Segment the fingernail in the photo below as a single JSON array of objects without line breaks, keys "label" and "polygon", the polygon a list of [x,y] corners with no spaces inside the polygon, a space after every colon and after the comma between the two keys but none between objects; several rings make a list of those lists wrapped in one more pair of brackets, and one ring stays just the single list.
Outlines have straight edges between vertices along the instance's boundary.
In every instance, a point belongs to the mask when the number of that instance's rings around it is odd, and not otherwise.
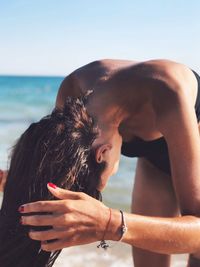
[{"label": "fingernail", "polygon": [[21,217],[19,221],[21,225],[22,223],[23,225],[23,218]]},{"label": "fingernail", "polygon": [[20,206],[18,210],[20,212],[24,212],[24,206]]},{"label": "fingernail", "polygon": [[57,187],[56,185],[52,183],[48,183],[48,186],[54,189],[58,188]]}]

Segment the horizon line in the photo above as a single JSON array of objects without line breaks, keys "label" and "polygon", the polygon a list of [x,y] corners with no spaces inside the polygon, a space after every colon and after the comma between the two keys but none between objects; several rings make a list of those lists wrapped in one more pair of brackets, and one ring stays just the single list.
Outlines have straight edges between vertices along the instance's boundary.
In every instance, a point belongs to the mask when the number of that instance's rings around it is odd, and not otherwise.
[{"label": "horizon line", "polygon": [[63,78],[67,76],[68,75],[54,74],[14,74],[0,73],[0,77],[48,77]]}]

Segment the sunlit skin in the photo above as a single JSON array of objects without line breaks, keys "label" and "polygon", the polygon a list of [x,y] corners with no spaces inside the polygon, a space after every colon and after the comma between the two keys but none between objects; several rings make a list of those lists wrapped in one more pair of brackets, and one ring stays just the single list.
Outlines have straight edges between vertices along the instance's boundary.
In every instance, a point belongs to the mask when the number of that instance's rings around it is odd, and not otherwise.
[{"label": "sunlit skin", "polygon": [[0,170],[0,192],[3,192],[6,180],[7,175],[7,171]]},{"label": "sunlit skin", "polygon": [[[165,267],[170,266],[169,254],[182,253],[193,253],[187,267],[200,267],[200,221],[199,217],[200,211],[200,142],[198,125],[194,108],[197,94],[197,81],[191,70],[184,65],[166,60],[154,60],[143,62],[116,60],[101,60],[84,66],[65,78],[59,90],[56,102],[58,108],[62,107],[67,96],[78,96],[90,89],[94,91],[89,98],[87,109],[90,114],[97,119],[101,133],[93,145],[96,150],[96,158],[97,162],[108,161],[108,167],[102,175],[98,190],[103,190],[109,177],[117,171],[122,140],[127,142],[139,137],[144,140],[154,140],[164,135],[168,146],[172,173],[171,177],[159,170],[146,160],[142,158],[138,160],[134,187],[133,192],[132,214],[125,213],[128,229],[122,241],[133,246],[133,251],[135,267]],[[30,238],[43,241],[53,239],[59,239],[55,242],[51,243],[42,242],[42,249],[49,251],[101,240],[109,217],[109,208],[102,203],[82,193],[76,193],[57,188],[55,189],[48,187],[52,194],[61,200],[53,201],[42,201],[24,205],[22,212],[34,212],[51,211],[53,215],[47,215],[22,217],[22,223],[30,225],[51,225],[54,229],[43,232],[30,232]],[[119,211],[112,209],[112,216],[105,239],[116,240],[120,238],[119,230],[121,223],[121,219]]]}]

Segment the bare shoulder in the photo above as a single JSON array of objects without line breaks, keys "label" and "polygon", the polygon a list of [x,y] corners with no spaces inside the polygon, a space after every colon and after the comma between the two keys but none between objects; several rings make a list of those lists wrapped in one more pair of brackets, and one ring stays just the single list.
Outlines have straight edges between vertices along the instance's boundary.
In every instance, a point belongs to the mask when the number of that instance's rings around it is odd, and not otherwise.
[{"label": "bare shoulder", "polygon": [[56,101],[56,107],[61,108],[64,104],[65,100],[68,96],[77,97],[84,93],[86,91],[92,88],[97,81],[101,76],[105,75],[106,69],[105,62],[102,60],[98,60],[89,63],[75,70],[67,76],[65,78],[62,82],[59,88]]},{"label": "bare shoulder", "polygon": [[174,124],[174,130],[177,126],[179,121],[184,120],[190,117],[189,121],[196,120],[195,118],[194,107],[195,105],[198,87],[196,78],[193,72],[190,68],[183,64],[167,60],[154,60],[150,61],[144,62],[144,68],[152,81],[152,85],[150,89],[151,93],[151,102],[152,106],[156,119],[156,123],[158,127],[164,135],[171,135],[168,131],[172,129],[172,124]]},{"label": "bare shoulder", "polygon": [[101,67],[101,62],[99,61],[94,61],[75,70],[67,76],[65,77],[60,86],[58,91],[56,100],[56,104],[55,104],[57,108],[62,108],[64,104],[67,97],[69,96],[73,97],[77,97],[81,94],[85,87],[85,83],[91,79],[88,77],[93,77],[94,80],[94,73],[100,72],[96,70]]},{"label": "bare shoulder", "polygon": [[171,106],[173,102],[178,97],[184,98],[194,106],[196,100],[197,90],[197,81],[195,76],[192,70],[187,66],[183,64],[168,60],[162,60],[151,60],[140,63],[132,67],[133,71],[133,75],[139,76],[143,82],[143,87],[146,88],[147,93],[150,92],[151,98],[157,108],[157,112],[160,112],[163,108]]},{"label": "bare shoulder", "polygon": [[64,79],[60,86],[57,97],[56,104],[57,107],[62,107],[67,96],[73,96],[75,97],[85,93],[88,89],[89,90],[93,89],[98,82],[104,79],[109,79],[109,78],[115,70],[116,71],[121,68],[132,65],[136,62],[135,61],[111,59],[101,59],[103,60],[98,60],[94,61],[82,66],[79,68],[75,70]]},{"label": "bare shoulder", "polygon": [[151,60],[143,62],[137,65],[135,65],[135,69],[138,69],[137,68],[142,70],[141,74],[150,78],[153,80],[159,81],[161,82],[173,90],[180,90],[185,89],[186,91],[189,87],[193,87],[197,86],[197,82],[195,77],[191,69],[187,66],[181,63],[176,62],[174,61],[163,59],[158,59],[156,60]]}]

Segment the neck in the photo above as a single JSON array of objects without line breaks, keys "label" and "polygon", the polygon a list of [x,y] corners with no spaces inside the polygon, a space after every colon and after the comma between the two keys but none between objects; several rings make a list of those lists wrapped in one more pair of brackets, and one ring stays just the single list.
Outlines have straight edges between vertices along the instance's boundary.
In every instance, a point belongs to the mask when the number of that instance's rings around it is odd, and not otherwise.
[{"label": "neck", "polygon": [[88,113],[95,119],[98,125],[102,130],[106,130],[109,128],[118,128],[122,121],[127,117],[127,113],[122,107],[115,97],[114,95],[107,91],[98,93],[100,92],[94,91],[89,97],[87,105],[86,105]]}]

